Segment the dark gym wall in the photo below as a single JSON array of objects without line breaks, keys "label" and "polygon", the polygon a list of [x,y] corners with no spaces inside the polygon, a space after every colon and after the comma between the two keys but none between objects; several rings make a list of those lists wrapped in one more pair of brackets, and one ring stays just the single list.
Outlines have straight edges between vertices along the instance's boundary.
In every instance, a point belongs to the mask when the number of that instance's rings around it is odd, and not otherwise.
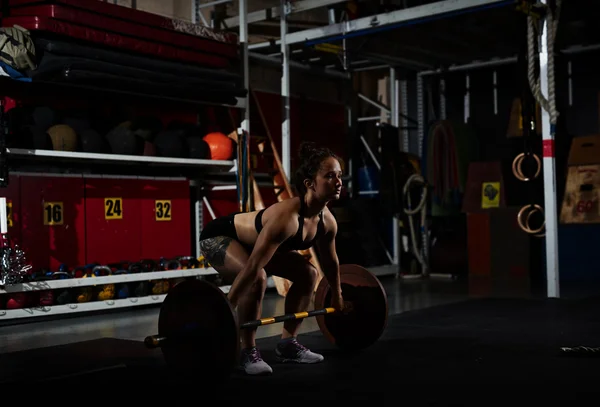
[{"label": "dark gym wall", "polygon": [[[479,160],[484,161],[500,160],[503,165],[508,205],[525,205],[532,199],[543,205],[543,175],[532,183],[518,182],[512,174],[511,163],[515,156],[523,151],[523,140],[519,138],[506,138],[513,98],[518,97],[525,84],[516,63],[495,68],[497,72],[498,100],[498,115],[493,115],[493,68],[478,69],[470,72],[471,110],[471,125],[476,129],[479,143]],[[560,211],[566,180],[567,157],[573,137],[600,133],[599,103],[600,81],[600,64],[596,59],[600,50],[587,53],[567,56],[558,54],[555,60],[557,103],[559,114],[555,139],[557,195],[557,207]],[[591,256],[595,249],[590,246],[594,235],[600,234],[600,225],[559,225],[559,255],[561,279],[566,281],[598,278],[600,266],[590,266],[596,264]],[[445,74],[447,118],[462,121],[464,116],[465,72]],[[438,85],[440,76],[433,76],[426,79],[431,82],[434,108],[439,115]],[[573,104],[569,107],[567,63],[572,60],[572,90]],[[535,239],[535,249],[540,260],[540,271],[544,266],[544,241]],[[541,155],[541,136],[536,136],[535,151]],[[415,131],[410,150],[416,151],[417,143]],[[416,105],[413,113],[416,118]]]}]

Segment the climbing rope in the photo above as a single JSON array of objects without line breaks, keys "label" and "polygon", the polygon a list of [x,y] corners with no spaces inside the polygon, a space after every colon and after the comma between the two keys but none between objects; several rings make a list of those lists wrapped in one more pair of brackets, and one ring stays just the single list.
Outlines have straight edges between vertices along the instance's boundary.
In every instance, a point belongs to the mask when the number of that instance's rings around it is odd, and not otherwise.
[{"label": "climbing rope", "polygon": [[528,32],[527,31],[528,39],[528,79],[531,90],[534,97],[541,107],[549,113],[551,125],[555,125],[559,114],[556,108],[555,81],[554,58],[554,46],[560,13],[562,0],[556,0],[556,12],[554,13],[551,7],[546,7],[546,19],[548,34],[548,60],[547,64],[548,88],[548,99],[545,98],[541,91],[540,77],[536,77],[536,51],[537,25],[538,19],[530,14],[527,18]]},{"label": "climbing rope", "polygon": [[[403,188],[403,194],[408,207],[403,208],[405,213],[408,216],[409,226],[412,243],[411,245],[413,253],[421,265],[422,267],[422,275],[428,275],[428,265],[425,251],[428,244],[428,239],[425,228],[426,222],[427,184],[422,176],[418,174],[412,174],[407,180]],[[421,197],[419,202],[413,209],[410,190],[413,185],[417,185],[422,187]],[[421,248],[420,251],[413,216],[420,214],[420,223],[419,228],[423,236]]]},{"label": "climbing rope", "polygon": [[[546,6],[545,11],[548,39],[547,49],[548,59],[547,63],[548,95],[547,100],[542,93],[540,78],[537,74],[536,65],[537,57],[536,40],[539,36],[538,29],[539,17],[532,13],[528,13],[527,22],[527,75],[528,83],[535,101],[549,114],[552,133],[559,115],[556,105],[556,91],[554,61],[554,48],[562,0],[556,0],[556,10],[552,11],[552,7]],[[513,173],[518,180],[527,182],[538,177],[541,168],[539,157],[531,151],[531,147],[527,145],[527,139],[531,136],[524,134],[529,132],[531,128],[530,124],[523,119],[523,135],[525,143],[525,152],[517,156],[513,162]],[[536,204],[529,204],[522,207],[517,217],[518,223],[522,230],[531,235],[538,237],[544,237],[543,229],[545,225],[545,220],[537,230],[528,225],[532,214],[538,212],[543,215],[543,208]],[[521,166],[525,157],[533,157],[537,165],[535,175],[531,178],[524,176]]]}]

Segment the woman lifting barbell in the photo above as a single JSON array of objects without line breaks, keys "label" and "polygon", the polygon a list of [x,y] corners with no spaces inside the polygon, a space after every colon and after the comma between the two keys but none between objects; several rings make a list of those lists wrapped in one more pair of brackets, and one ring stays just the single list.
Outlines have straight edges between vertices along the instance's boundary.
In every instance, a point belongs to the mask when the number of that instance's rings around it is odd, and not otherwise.
[{"label": "woman lifting barbell", "polygon": [[[344,307],[339,276],[339,263],[335,246],[337,223],[327,206],[330,201],[339,199],[342,186],[342,170],[337,156],[327,148],[316,148],[314,143],[304,143],[300,147],[300,165],[295,174],[295,185],[299,196],[279,202],[259,211],[236,213],[212,220],[202,231],[200,241],[201,252],[211,265],[222,275],[235,275],[228,297],[233,307],[237,309],[239,324],[260,318],[268,273],[293,281],[285,300],[285,313],[302,312],[308,308],[319,275],[314,266],[296,251],[316,246],[320,253],[319,259],[324,276],[332,288],[331,307],[343,311]],[[275,350],[277,360],[283,362],[316,363],[324,360],[322,355],[312,352],[297,341],[297,335],[302,319],[284,321],[282,336]],[[271,374],[273,369],[262,359],[255,341],[256,329],[247,329],[242,332],[242,348],[240,366],[248,375]]]}]

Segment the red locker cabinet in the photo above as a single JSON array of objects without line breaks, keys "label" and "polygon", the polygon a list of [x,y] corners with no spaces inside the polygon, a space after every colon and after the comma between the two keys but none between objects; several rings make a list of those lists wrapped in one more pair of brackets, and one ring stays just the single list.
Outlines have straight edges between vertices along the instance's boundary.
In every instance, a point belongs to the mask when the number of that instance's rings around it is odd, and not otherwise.
[{"label": "red locker cabinet", "polygon": [[0,197],[6,198],[6,206],[8,233],[11,243],[21,246],[22,242],[21,237],[21,222],[20,199],[21,192],[20,183],[20,176],[11,174],[9,177],[9,182],[8,186],[4,188],[0,188]]},{"label": "red locker cabinet", "polygon": [[143,184],[143,195],[141,216],[142,220],[142,257],[151,259],[168,258],[191,255],[191,215],[189,182],[185,180],[140,180]]},{"label": "red locker cabinet", "polygon": [[86,259],[88,263],[100,263],[104,264],[125,261],[139,261],[141,257],[141,201],[140,197],[142,192],[139,180],[123,178],[103,178],[85,177],[86,223]]},{"label": "red locker cabinet", "polygon": [[34,271],[43,268],[57,269],[62,263],[71,268],[85,264],[85,219],[84,196],[84,182],[82,176],[44,175],[24,175],[20,177],[21,200],[20,204],[21,236],[22,246]]}]

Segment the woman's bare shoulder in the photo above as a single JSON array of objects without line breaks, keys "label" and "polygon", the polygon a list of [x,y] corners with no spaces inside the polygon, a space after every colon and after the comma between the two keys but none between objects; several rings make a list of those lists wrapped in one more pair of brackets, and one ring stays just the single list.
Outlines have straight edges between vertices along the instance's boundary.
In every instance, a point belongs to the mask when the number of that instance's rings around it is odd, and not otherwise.
[{"label": "woman's bare shoulder", "polygon": [[325,229],[326,232],[337,231],[337,221],[335,217],[328,207],[326,205],[323,211],[323,221]]},{"label": "woman's bare shoulder", "polygon": [[263,222],[272,224],[274,226],[284,227],[287,226],[293,228],[298,226],[298,218],[299,202],[297,198],[291,198],[289,199],[275,203],[267,208],[263,216]]}]

